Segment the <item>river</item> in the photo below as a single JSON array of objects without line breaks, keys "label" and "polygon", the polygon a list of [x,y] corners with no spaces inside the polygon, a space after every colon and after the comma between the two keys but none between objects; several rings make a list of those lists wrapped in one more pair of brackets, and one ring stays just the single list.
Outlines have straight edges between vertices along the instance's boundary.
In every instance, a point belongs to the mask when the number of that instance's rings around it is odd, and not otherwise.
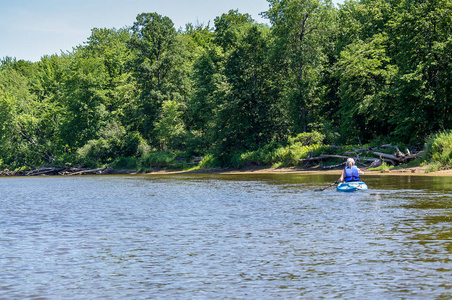
[{"label": "river", "polygon": [[452,177],[396,176],[364,176],[370,190],[350,194],[336,192],[333,187],[319,193],[313,191],[335,181],[339,176],[286,174],[260,175],[191,174],[187,175],[150,175],[63,177],[22,177],[0,178],[0,299],[307,299],[332,298],[355,299],[452,299]]}]

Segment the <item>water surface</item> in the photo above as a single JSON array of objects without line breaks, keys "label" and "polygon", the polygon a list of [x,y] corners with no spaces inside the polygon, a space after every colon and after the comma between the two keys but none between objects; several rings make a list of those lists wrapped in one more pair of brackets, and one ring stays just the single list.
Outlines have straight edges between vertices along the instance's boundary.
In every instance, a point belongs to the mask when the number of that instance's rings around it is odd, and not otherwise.
[{"label": "water surface", "polygon": [[271,175],[169,175],[74,177],[0,178],[0,299],[285,299],[328,298],[361,299],[448,299],[452,297],[452,177],[365,177],[370,189],[367,193],[338,193],[332,188],[319,192],[313,191],[335,181],[338,176],[281,174]]}]

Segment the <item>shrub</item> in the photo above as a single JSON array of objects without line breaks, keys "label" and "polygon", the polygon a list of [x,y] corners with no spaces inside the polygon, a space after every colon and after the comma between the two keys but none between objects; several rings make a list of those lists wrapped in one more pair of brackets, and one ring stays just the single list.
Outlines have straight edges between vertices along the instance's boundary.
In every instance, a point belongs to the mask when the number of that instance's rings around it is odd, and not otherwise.
[{"label": "shrub", "polygon": [[325,121],[322,125],[320,131],[321,129],[321,133],[325,135],[323,142],[326,144],[337,144],[340,139],[340,134],[339,134],[337,129],[331,122],[327,121]]},{"label": "shrub", "polygon": [[113,162],[117,157],[137,157],[145,155],[149,153],[149,147],[146,142],[137,131],[126,133],[125,128],[116,122],[112,121],[105,126],[100,132],[98,138],[89,141],[83,146],[77,150],[78,160],[91,167],[95,167]]},{"label": "shrub", "polygon": [[427,166],[425,170],[425,173],[440,171],[442,168],[442,167],[441,163],[437,162],[434,162],[427,164]]},{"label": "shrub", "polygon": [[181,152],[174,152],[166,151],[164,152],[160,152],[150,153],[146,155],[141,158],[140,168],[142,171],[154,168],[164,168],[181,169],[187,167],[187,163],[184,158]]},{"label": "shrub", "polygon": [[209,155],[204,156],[198,166],[200,169],[204,169],[213,168],[219,166],[219,162],[217,158],[216,158],[211,154],[207,154]]},{"label": "shrub", "polygon": [[380,167],[379,168],[382,173],[388,172],[391,168],[387,163],[383,161]]},{"label": "shrub", "polygon": [[110,164],[112,168],[118,169],[129,170],[133,170],[137,169],[138,165],[138,159],[134,157],[120,157],[116,159]]},{"label": "shrub", "polygon": [[111,148],[108,142],[102,138],[98,140],[92,140],[88,141],[85,145],[77,150],[77,153],[82,161],[89,167],[97,167],[103,163],[108,162],[108,158],[111,157]]},{"label": "shrub", "polygon": [[296,137],[291,137],[288,139],[288,143],[292,145],[297,143],[301,143],[304,147],[305,146],[324,143],[323,142],[325,138],[325,135],[319,132],[315,131],[309,133],[307,132],[298,134]]},{"label": "shrub", "polygon": [[447,169],[452,167],[452,131],[443,131],[431,136],[428,140],[427,145],[427,150],[426,157],[430,162],[436,166],[433,168],[438,168],[438,163],[442,169]]},{"label": "shrub", "polygon": [[231,156],[229,161],[229,165],[235,168],[240,168],[245,166],[254,165],[292,166],[297,163],[296,159],[306,158],[310,152],[311,154],[324,146],[319,144],[315,144],[307,146],[301,144],[301,142],[297,142],[291,145],[275,147],[275,145],[269,146],[265,146],[255,151],[250,151],[242,153],[237,153]]}]

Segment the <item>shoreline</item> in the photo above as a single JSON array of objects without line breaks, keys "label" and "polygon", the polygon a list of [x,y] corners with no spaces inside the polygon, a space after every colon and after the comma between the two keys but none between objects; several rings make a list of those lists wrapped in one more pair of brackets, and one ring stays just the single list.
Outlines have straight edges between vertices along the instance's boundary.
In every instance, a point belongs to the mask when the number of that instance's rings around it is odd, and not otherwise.
[{"label": "shoreline", "polygon": [[[23,176],[85,176],[89,175],[93,176],[106,175],[157,175],[196,174],[210,174],[233,175],[239,175],[292,174],[309,175],[307,174],[326,175],[335,175],[339,176],[343,168],[327,169],[306,168],[296,167],[281,167],[281,168],[253,166],[239,169],[227,168],[197,169],[185,170],[171,170],[161,169],[150,171],[141,172],[134,170],[126,170],[107,168],[89,170],[85,172],[79,172],[80,174],[34,174],[29,175],[25,174],[18,174],[15,172],[0,174],[0,177]],[[417,166],[415,167],[410,167],[388,170],[384,172],[380,170],[363,170],[365,174],[363,175],[384,176],[435,176],[452,177],[452,169],[425,173],[426,167]]]},{"label": "shoreline", "polygon": [[[334,175],[340,176],[341,169],[324,170],[322,169],[311,169],[292,167],[275,168],[269,167],[247,167],[249,168],[237,169],[219,168],[211,169],[189,170],[183,171],[161,170],[142,173],[138,172],[129,174],[165,174],[169,175],[174,174],[228,174],[233,175],[268,174],[311,174]],[[365,175],[390,176],[452,176],[452,170],[445,170],[425,173],[425,167],[417,167],[412,167],[389,170],[385,172],[378,170],[364,170]]]}]

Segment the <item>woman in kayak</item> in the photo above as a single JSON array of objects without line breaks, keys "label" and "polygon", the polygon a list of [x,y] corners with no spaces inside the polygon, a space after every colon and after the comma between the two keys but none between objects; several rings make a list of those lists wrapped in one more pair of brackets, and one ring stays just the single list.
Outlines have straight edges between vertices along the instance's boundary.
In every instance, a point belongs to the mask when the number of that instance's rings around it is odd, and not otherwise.
[{"label": "woman in kayak", "polygon": [[357,167],[353,158],[348,158],[347,160],[345,169],[342,171],[341,176],[339,180],[339,182],[343,182],[345,179],[345,182],[360,181],[360,174],[364,174],[364,172]]}]

